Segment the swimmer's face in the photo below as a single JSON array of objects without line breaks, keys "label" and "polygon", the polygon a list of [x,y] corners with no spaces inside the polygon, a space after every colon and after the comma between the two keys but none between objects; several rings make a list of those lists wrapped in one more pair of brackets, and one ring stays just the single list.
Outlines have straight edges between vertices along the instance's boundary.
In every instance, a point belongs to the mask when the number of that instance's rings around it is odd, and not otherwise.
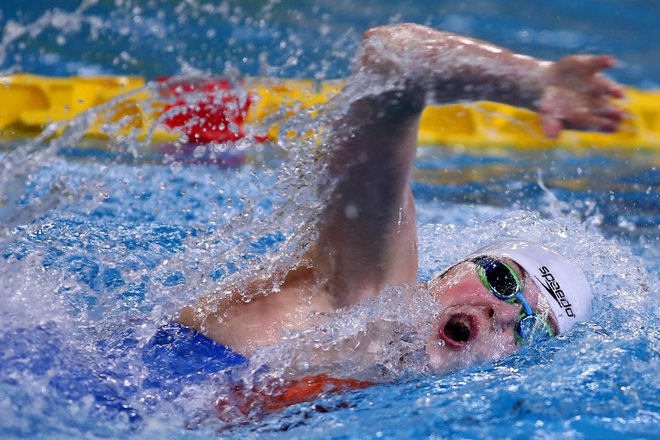
[{"label": "swimmer's face", "polygon": [[[442,372],[454,371],[476,363],[497,359],[512,353],[521,347],[516,342],[514,328],[522,310],[521,303],[508,303],[497,298],[484,285],[477,272],[475,263],[467,260],[453,267],[440,277],[430,282],[429,291],[442,303],[442,308],[426,347],[431,366]],[[513,261],[506,259],[500,259],[515,270],[522,284],[522,293],[534,312],[544,317],[557,335],[556,321],[547,303],[530,277]]]}]

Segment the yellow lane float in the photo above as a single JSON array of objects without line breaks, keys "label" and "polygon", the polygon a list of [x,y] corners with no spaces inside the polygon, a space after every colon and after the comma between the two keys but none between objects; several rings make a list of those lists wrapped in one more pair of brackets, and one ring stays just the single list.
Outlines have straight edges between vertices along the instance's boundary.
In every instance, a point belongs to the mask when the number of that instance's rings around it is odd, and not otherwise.
[{"label": "yellow lane float", "polygon": [[[274,139],[279,135],[277,121],[301,110],[326,102],[342,88],[342,82],[321,82],[309,80],[248,79],[234,87],[225,79],[181,80],[158,80],[155,87],[149,87],[144,78],[132,76],[108,76],[55,78],[26,74],[0,77],[0,138],[7,140],[38,135],[50,124],[72,120],[87,111],[90,116],[89,126],[85,127],[85,137],[106,140],[118,135],[134,135],[137,140],[147,140],[154,144],[178,142],[189,143],[235,141],[246,134],[245,128],[262,124],[270,129],[262,136],[256,136],[258,140]],[[419,134],[419,143],[429,145],[445,145],[474,148],[503,146],[524,148],[587,147],[626,149],[660,149],[660,91],[645,91],[627,88],[627,96],[621,103],[628,115],[621,130],[613,134],[566,131],[556,140],[551,140],[542,135],[538,116],[533,112],[492,102],[430,106],[423,112]],[[66,123],[54,131],[56,135],[64,131]],[[190,94],[197,96],[191,103]]]}]

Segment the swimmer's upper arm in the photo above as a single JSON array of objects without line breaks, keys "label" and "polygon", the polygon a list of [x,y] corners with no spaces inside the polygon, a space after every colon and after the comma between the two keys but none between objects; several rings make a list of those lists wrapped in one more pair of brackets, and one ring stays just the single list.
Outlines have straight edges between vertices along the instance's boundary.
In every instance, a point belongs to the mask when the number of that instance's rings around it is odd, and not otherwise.
[{"label": "swimmer's upper arm", "polygon": [[[331,196],[321,216],[319,237],[312,255],[318,278],[324,281],[333,303],[338,307],[353,304],[367,296],[377,294],[385,284],[397,284],[415,281],[417,270],[417,246],[414,201],[409,186],[410,175],[415,154],[418,120],[423,108],[420,102],[407,102],[417,98],[394,91],[385,91],[379,94],[360,97],[352,102],[346,112],[334,125],[328,143],[331,176],[334,180]],[[350,87],[345,93],[353,93]],[[396,99],[399,105],[392,104]]]}]

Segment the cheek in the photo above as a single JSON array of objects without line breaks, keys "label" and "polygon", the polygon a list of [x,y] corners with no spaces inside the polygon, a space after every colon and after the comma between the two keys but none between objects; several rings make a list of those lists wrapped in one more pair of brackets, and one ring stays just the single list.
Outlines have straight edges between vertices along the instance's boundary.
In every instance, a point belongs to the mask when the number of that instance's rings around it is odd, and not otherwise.
[{"label": "cheek", "polygon": [[496,326],[495,328],[491,328],[490,331],[480,333],[479,337],[474,342],[470,348],[475,352],[491,360],[498,359],[517,351],[518,347],[515,343],[515,340],[510,329],[502,329]]},{"label": "cheek", "polygon": [[448,286],[442,289],[438,289],[437,293],[437,297],[446,309],[447,308],[459,304],[471,304],[489,299],[490,295],[480,283],[473,282],[472,280],[465,280],[460,283]]}]

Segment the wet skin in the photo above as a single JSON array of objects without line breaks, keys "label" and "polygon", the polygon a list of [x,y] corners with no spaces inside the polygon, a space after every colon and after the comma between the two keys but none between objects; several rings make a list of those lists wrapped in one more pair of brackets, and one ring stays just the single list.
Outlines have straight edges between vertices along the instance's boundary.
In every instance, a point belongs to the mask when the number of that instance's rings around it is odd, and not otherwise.
[{"label": "wet skin", "polygon": [[[517,351],[521,346],[516,343],[514,328],[522,309],[522,304],[505,302],[497,298],[485,287],[476,271],[476,265],[468,260],[453,267],[429,283],[428,290],[442,303],[443,308],[434,324],[434,330],[426,347],[430,365],[437,370],[445,372],[455,370],[477,362],[497,359]],[[557,335],[556,321],[546,301],[535,284],[519,266],[509,259],[500,259],[513,267],[517,273],[523,285],[522,293],[534,312],[543,316]]]},{"label": "wet skin", "polygon": [[[429,98],[438,104],[469,100],[490,100],[538,111],[544,133],[553,139],[565,128],[611,132],[618,128],[624,113],[609,99],[622,97],[624,89],[601,74],[616,63],[611,56],[573,55],[554,62],[519,55],[486,42],[409,23],[377,27],[366,32],[355,59],[352,74],[343,90],[334,100],[342,111],[329,127],[324,157],[329,181],[334,181],[318,220],[318,235],[309,252],[293,266],[248,283],[212,294],[181,310],[178,321],[247,356],[256,348],[276,344],[283,333],[318,326],[319,313],[331,313],[379,294],[388,285],[412,285],[417,279],[418,257],[415,203],[409,186],[416,150],[419,119]],[[471,262],[454,267],[443,279],[430,283],[430,289],[444,305],[437,322],[438,331],[426,348],[434,367],[452,369],[482,360],[499,358],[516,350],[513,328],[522,306],[506,303],[491,295],[482,284]],[[525,297],[535,311],[543,313],[545,307],[534,284],[523,276]],[[322,193],[328,185],[323,178],[318,186]]]}]

